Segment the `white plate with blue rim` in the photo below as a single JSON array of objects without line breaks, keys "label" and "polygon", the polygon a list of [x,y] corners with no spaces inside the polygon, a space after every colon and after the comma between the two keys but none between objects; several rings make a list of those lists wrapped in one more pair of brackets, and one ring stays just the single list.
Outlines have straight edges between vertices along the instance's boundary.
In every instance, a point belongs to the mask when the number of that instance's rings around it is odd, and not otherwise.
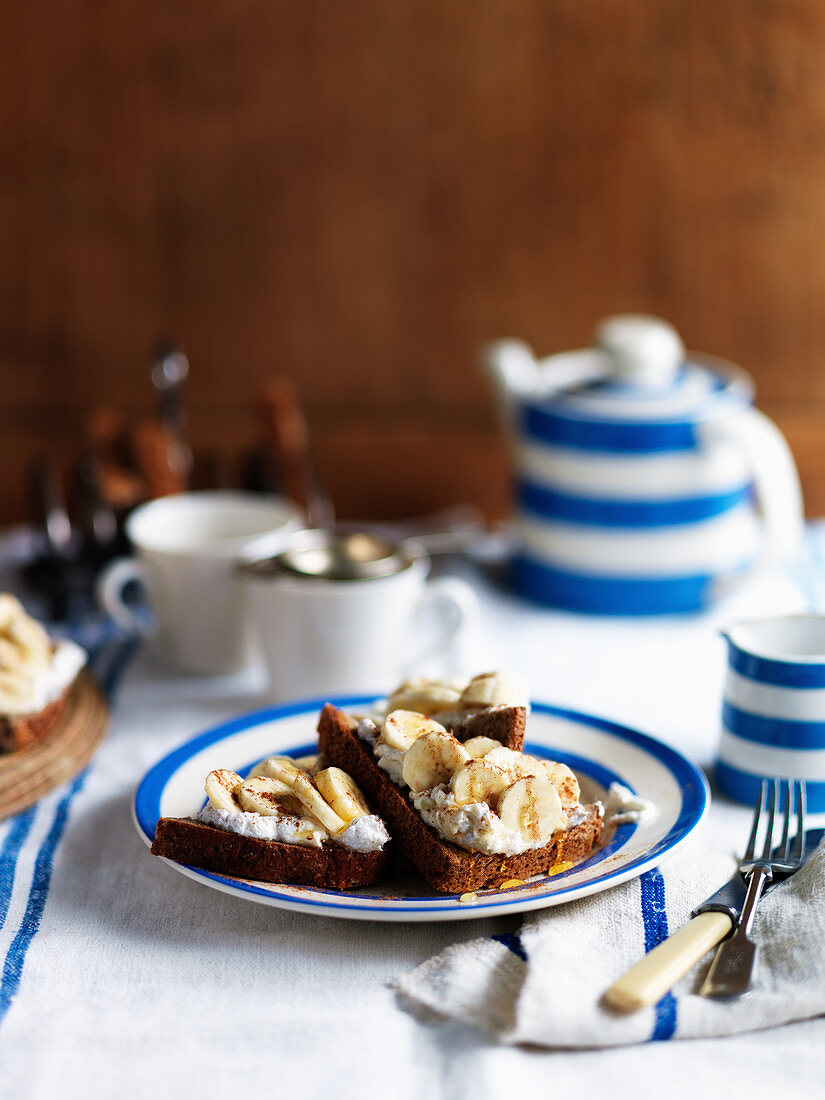
[{"label": "white plate with blue rim", "polygon": [[[557,905],[608,889],[642,874],[678,851],[701,822],[709,804],[708,786],[702,772],[676,750],[651,737],[604,719],[540,703],[534,703],[528,722],[525,752],[566,763],[580,778],[584,800],[603,799],[611,783],[620,782],[655,805],[657,815],[640,823],[619,825],[590,857],[556,874],[538,876],[509,889],[482,889],[463,901],[456,895],[436,894],[412,869],[374,887],[343,891],[235,879],[165,860],[171,868],[203,885],[248,901],[304,913],[336,918],[404,922],[454,920],[505,915]],[[243,715],[197,735],[159,761],[146,773],[136,792],[133,809],[136,828],[147,845],[151,845],[158,818],[196,816],[204,804],[203,782],[213,768],[230,768],[243,775],[266,754],[302,755],[315,751],[315,720],[325,700],[316,699],[275,706]],[[341,709],[359,709],[377,696],[333,699]]]}]

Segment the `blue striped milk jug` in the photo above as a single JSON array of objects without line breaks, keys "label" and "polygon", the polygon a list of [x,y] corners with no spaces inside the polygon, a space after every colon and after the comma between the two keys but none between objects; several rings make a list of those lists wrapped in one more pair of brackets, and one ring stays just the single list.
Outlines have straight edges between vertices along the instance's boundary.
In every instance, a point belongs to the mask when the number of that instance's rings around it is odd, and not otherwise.
[{"label": "blue striped milk jug", "polygon": [[788,445],[775,425],[752,405],[753,383],[743,370],[722,360],[686,352],[676,331],[667,322],[639,314],[606,318],[597,328],[595,346],[536,359],[526,343],[503,340],[485,347],[482,359],[497,389],[513,455],[517,551],[512,564],[513,583],[521,593],[543,603],[576,611],[618,615],[640,615],[697,612],[756,573],[770,570],[794,551],[802,535],[803,511],[798,475]]},{"label": "blue striped milk jug", "polygon": [[808,809],[817,813],[825,812],[825,615],[806,614],[781,616],[739,623],[722,632],[728,644],[728,668],[725,682],[721,734],[715,775],[721,791],[737,801],[754,804],[764,778],[795,778],[806,781]]}]

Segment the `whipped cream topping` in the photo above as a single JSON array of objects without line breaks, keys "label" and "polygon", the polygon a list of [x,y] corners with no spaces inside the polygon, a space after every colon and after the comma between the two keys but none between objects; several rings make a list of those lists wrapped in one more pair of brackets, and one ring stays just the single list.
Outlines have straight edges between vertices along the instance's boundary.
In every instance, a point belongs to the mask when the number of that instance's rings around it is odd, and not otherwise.
[{"label": "whipped cream topping", "polygon": [[208,802],[197,817],[201,822],[239,835],[318,848],[327,840],[331,840],[353,851],[367,852],[380,850],[390,838],[383,821],[375,815],[366,815],[351,822],[344,830],[332,836],[319,823],[290,814],[264,815],[254,812],[234,812],[216,808]]},{"label": "whipped cream topping", "polygon": [[354,851],[361,852],[379,851],[390,838],[387,830],[382,820],[377,815],[371,814],[357,818],[350,822],[347,828],[332,837],[335,842]]},{"label": "whipped cream topping", "polygon": [[[579,803],[568,812],[567,819],[567,828],[573,828],[587,820],[591,812]],[[598,801],[594,803],[597,815],[603,819],[605,815],[605,808],[602,802]]]},{"label": "whipped cream topping", "polygon": [[425,822],[435,829],[442,837],[464,848],[488,854],[516,855],[536,847],[534,842],[517,830],[509,829],[484,801],[458,806],[448,785],[442,784],[429,790],[412,796],[413,804]]},{"label": "whipped cream topping", "polygon": [[654,819],[658,812],[654,803],[632,792],[629,788],[618,782],[613,782],[609,788],[604,812],[606,823],[610,825],[616,825],[628,823],[640,824]]},{"label": "whipped cream topping", "polygon": [[359,722],[357,729],[357,734],[359,738],[374,746],[377,741],[380,733],[380,722],[376,722],[371,718],[362,718]]},{"label": "whipped cream topping", "polygon": [[320,825],[292,815],[264,815],[254,812],[235,812],[217,808],[208,802],[197,817],[202,823],[244,836],[314,847],[321,847],[324,840],[328,839],[328,834]]},{"label": "whipped cream topping", "polygon": [[374,745],[373,750],[378,762],[378,766],[387,773],[395,784],[400,787],[407,787],[402,777],[402,773],[405,751],[379,742]]}]

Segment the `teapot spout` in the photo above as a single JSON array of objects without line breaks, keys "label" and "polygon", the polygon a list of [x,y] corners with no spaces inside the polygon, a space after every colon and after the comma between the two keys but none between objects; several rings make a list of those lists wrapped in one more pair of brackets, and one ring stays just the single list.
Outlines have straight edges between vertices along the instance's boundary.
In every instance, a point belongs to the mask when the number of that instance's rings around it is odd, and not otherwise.
[{"label": "teapot spout", "polygon": [[498,397],[502,412],[506,412],[514,401],[529,395],[535,390],[539,379],[539,367],[532,349],[527,343],[516,339],[506,339],[488,343],[482,347],[480,357],[482,366],[492,383]]}]

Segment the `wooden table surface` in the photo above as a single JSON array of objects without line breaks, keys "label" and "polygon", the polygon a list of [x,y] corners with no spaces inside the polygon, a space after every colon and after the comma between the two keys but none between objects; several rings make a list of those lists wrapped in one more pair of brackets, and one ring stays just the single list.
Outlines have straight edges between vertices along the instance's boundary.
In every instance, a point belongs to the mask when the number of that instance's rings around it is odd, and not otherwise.
[{"label": "wooden table surface", "polygon": [[0,12],[0,145],[5,169],[0,219],[0,521],[23,516],[25,462],[41,450],[65,459],[78,450],[88,409],[106,403],[134,415],[150,406],[145,358],[156,338],[173,335],[191,356],[190,429],[193,442],[235,455],[254,437],[254,392],[275,372],[292,374],[306,402],[321,462],[343,514],[399,515],[469,498],[497,516],[508,507],[504,452],[475,359],[478,344],[496,335],[522,335],[544,353],[587,342],[595,319],[616,310],[646,310],[671,318],[692,348],[732,358],[755,374],[760,403],[789,435],[802,471],[810,514],[825,513],[825,265],[821,261],[825,224],[825,9],[814,0],[763,5],[557,0],[415,0],[294,3],[289,0],[201,0],[197,15],[174,3],[148,13],[138,0],[105,7],[83,0],[68,7],[32,0]]}]

